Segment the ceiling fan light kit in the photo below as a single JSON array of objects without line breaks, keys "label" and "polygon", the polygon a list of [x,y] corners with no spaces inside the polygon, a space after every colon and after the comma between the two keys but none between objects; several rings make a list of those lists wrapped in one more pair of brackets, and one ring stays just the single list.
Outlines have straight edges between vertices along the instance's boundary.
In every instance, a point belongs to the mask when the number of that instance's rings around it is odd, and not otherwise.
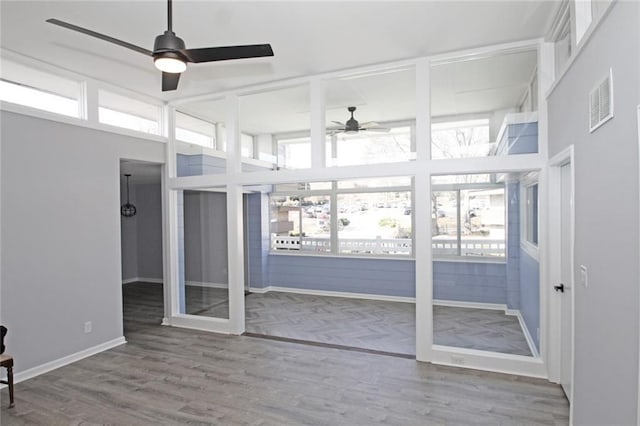
[{"label": "ceiling fan light kit", "polygon": [[249,58],[274,56],[273,50],[269,44],[213,47],[194,49],[186,49],[184,41],[172,31],[172,0],[168,0],[167,4],[168,12],[168,29],[162,34],[155,38],[153,51],[143,48],[121,40],[53,18],[47,20],[46,22],[88,35],[129,49],[145,55],[153,57],[156,68],[163,72],[162,77],[162,91],[177,90],[180,74],[185,71],[189,62],[194,63],[210,62]]}]

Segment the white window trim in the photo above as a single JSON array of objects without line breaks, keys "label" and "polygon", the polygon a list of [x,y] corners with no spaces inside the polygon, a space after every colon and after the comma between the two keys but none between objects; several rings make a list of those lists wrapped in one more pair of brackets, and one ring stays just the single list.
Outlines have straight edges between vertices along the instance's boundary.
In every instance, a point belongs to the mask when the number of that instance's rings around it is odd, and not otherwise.
[{"label": "white window trim", "polygon": [[540,226],[540,213],[538,213],[538,244],[536,245],[528,240],[528,228],[529,212],[527,202],[527,189],[535,185],[538,185],[538,212],[540,212],[540,187],[537,174],[531,173],[520,180],[520,233],[520,248],[539,263]]}]

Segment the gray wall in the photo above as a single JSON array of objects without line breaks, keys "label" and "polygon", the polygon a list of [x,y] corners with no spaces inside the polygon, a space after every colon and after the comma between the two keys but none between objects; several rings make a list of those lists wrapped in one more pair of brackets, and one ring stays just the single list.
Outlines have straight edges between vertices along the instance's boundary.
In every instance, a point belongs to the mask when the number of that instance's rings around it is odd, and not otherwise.
[{"label": "gray wall", "polygon": [[[138,228],[137,223],[138,219],[137,215],[129,218],[121,217],[121,236],[122,258],[122,280],[138,278]],[[126,204],[126,184],[121,184],[120,193],[120,205]],[[130,202],[137,206],[135,185],[130,185]]]},{"label": "gray wall", "polygon": [[160,183],[155,184],[152,183],[148,184],[136,184],[137,230],[137,277],[143,278],[162,279],[163,275],[162,230],[162,200],[161,187]]},{"label": "gray wall", "polygon": [[[577,282],[575,288],[575,350],[574,423],[578,425],[636,424],[638,395],[638,313],[639,309],[638,182],[638,143],[636,109],[640,101],[640,2],[617,2],[562,80],[549,97],[549,126],[550,156],[571,144],[575,144],[575,258],[576,278],[579,265],[588,266],[590,284],[586,288]],[[594,133],[588,131],[588,93],[595,84],[605,76],[611,66],[613,70],[615,117]]]},{"label": "gray wall", "polygon": [[[1,116],[1,197],[2,257],[1,322],[9,328],[7,346],[17,361],[16,371],[20,372],[123,336],[120,243],[120,213],[119,161],[121,157],[156,162],[164,162],[164,144],[21,115],[2,111]],[[84,333],[84,321],[93,321],[93,332]]]}]

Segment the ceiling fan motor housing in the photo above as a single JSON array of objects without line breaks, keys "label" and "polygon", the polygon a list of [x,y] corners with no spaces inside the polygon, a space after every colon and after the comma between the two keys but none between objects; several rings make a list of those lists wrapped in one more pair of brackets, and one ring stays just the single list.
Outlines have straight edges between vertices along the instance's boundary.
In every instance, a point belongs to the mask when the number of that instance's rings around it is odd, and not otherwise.
[{"label": "ceiling fan motor housing", "polygon": [[174,58],[183,60],[187,59],[180,52],[181,50],[185,50],[185,44],[182,39],[175,35],[175,33],[167,30],[163,34],[156,36],[154,44],[153,57],[157,59],[161,57]]}]

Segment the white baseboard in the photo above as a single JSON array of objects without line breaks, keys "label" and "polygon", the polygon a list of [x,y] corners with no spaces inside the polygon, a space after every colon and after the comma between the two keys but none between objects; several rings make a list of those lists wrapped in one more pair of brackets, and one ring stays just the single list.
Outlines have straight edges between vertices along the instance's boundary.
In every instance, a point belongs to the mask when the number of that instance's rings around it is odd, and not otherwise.
[{"label": "white baseboard", "polygon": [[469,308],[481,309],[496,310],[507,311],[507,304],[499,304],[476,302],[471,302],[457,301],[447,300],[433,299],[433,305],[442,306],[454,307]]},{"label": "white baseboard", "polygon": [[149,278],[139,277],[135,277],[133,278],[123,279],[122,282],[123,285],[136,282],[143,282],[154,283],[163,284],[163,279],[159,278]]},{"label": "white baseboard", "polygon": [[[126,343],[124,336],[112,340],[55,360],[14,374],[14,383],[18,383],[35,377],[80,360],[99,353],[113,348]],[[7,387],[5,385],[0,387],[1,388]]]},{"label": "white baseboard", "polygon": [[314,290],[295,288],[272,286],[268,286],[263,288],[250,288],[250,291],[254,293],[259,293],[263,294],[271,291],[323,296],[348,298],[387,301],[409,303],[415,303],[415,297],[409,297],[391,296],[360,293],[343,292],[319,290]]},{"label": "white baseboard", "polygon": [[534,357],[538,357],[539,353],[535,345],[532,337],[528,329],[520,311],[516,310],[515,316],[517,317],[524,335],[529,347],[531,352]]},{"label": "white baseboard", "polygon": [[202,287],[217,288],[222,288],[226,289],[228,288],[228,284],[224,283],[202,282],[196,281],[185,281],[185,285],[190,286]]}]

